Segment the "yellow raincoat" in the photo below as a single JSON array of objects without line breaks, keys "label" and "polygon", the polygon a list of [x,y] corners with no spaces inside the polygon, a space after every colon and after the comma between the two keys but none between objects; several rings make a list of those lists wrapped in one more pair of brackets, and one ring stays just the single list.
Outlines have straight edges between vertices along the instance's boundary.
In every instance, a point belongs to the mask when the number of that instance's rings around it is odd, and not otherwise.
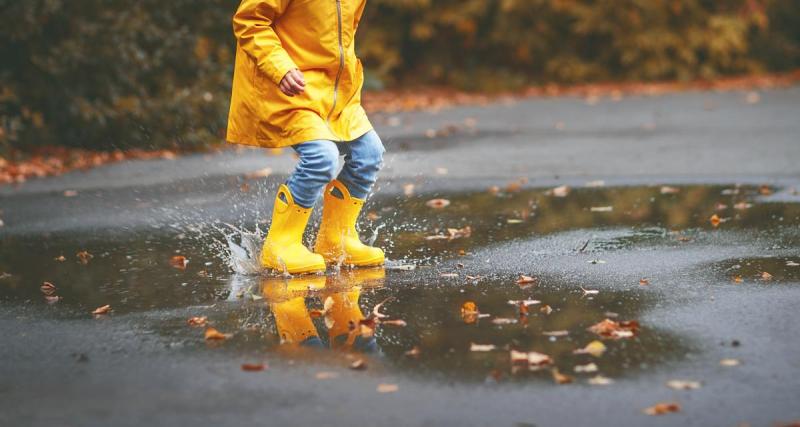
[{"label": "yellow raincoat", "polygon": [[[237,48],[227,135],[228,142],[267,147],[281,147],[318,139],[350,142],[373,128],[360,104],[364,70],[354,51],[354,35],[367,0],[243,0],[233,19],[234,32],[237,39]],[[283,94],[277,86],[285,74],[295,67],[303,73],[306,84],[304,93],[292,97]]]}]

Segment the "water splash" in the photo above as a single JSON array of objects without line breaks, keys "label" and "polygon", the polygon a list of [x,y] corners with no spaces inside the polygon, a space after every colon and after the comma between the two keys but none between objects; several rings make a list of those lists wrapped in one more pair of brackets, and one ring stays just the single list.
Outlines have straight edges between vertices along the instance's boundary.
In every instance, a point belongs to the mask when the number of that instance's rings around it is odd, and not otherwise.
[{"label": "water splash", "polygon": [[258,231],[252,232],[227,224],[235,233],[225,235],[229,252],[227,259],[228,264],[234,273],[244,275],[257,275],[261,273],[262,269],[260,259],[261,243],[263,239],[262,234]]}]

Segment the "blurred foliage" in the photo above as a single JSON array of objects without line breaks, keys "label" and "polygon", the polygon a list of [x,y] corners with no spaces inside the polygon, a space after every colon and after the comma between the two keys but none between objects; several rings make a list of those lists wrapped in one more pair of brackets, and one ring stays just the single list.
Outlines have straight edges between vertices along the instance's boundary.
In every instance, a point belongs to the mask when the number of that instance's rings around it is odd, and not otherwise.
[{"label": "blurred foliage", "polygon": [[[368,69],[368,83],[375,87],[415,84],[438,84],[467,89],[496,90],[548,82],[569,83],[614,80],[710,79],[729,74],[791,69],[800,66],[800,2],[789,0],[370,0],[362,23],[358,47]],[[191,147],[222,139],[226,119],[234,45],[230,21],[239,0],[0,0],[0,152],[12,146],[27,149],[50,144],[109,149],[136,147]]]}]

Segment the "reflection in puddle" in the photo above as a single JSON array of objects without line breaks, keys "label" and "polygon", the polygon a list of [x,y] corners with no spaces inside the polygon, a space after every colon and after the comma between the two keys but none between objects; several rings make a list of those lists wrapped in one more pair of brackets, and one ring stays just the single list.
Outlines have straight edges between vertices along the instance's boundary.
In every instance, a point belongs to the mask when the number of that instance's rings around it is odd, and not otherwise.
[{"label": "reflection in puddle", "polygon": [[[489,376],[521,381],[540,378],[551,381],[548,371],[521,373],[511,368],[510,350],[533,351],[550,355],[560,372],[574,375],[573,366],[595,363],[601,374],[615,379],[644,372],[651,367],[683,359],[693,348],[692,339],[646,323],[634,338],[603,341],[608,349],[601,357],[572,353],[598,338],[586,328],[606,318],[639,320],[655,303],[656,294],[607,286],[597,295],[583,295],[579,283],[567,277],[543,277],[540,285],[523,289],[510,277],[499,275],[468,281],[442,279],[431,267],[485,247],[572,230],[583,230],[590,238],[571,247],[570,251],[604,252],[645,249],[653,252],[691,244],[708,236],[746,231],[738,245],[756,245],[758,233],[765,233],[775,249],[797,248],[799,243],[800,205],[788,203],[757,203],[758,189],[693,186],[663,194],[658,187],[592,188],[574,190],[566,197],[552,197],[539,190],[442,195],[452,202],[444,209],[433,209],[424,203],[431,197],[371,201],[371,220],[364,221],[362,230],[381,228],[377,244],[386,247],[388,256],[420,267],[416,270],[403,271],[376,269],[334,271],[327,275],[282,278],[230,273],[252,273],[252,265],[241,261],[232,268],[226,254],[234,247],[234,260],[242,261],[258,249],[257,237],[242,235],[235,246],[213,225],[215,232],[198,234],[130,233],[91,239],[85,235],[2,236],[0,250],[0,302],[41,307],[41,315],[67,319],[91,319],[90,310],[110,303],[114,317],[127,315],[168,342],[168,347],[192,351],[210,351],[199,330],[186,326],[188,316],[206,316],[219,331],[235,333],[232,338],[213,347],[213,351],[284,353],[292,348],[311,358],[324,353],[332,365],[351,352],[370,355],[371,363],[415,377],[453,381],[483,381]],[[724,283],[735,274],[753,282],[769,272],[774,283],[800,282],[800,259],[766,256],[761,258],[735,259],[713,266]],[[383,324],[362,332],[361,324],[370,317],[374,306],[385,301],[381,310],[393,319],[403,319],[405,326]],[[464,302],[474,302],[485,318],[466,324],[459,313]],[[53,283],[60,300],[47,305],[39,288],[44,281]],[[508,300],[539,300],[524,318]],[[179,269],[170,260],[180,254],[190,261]],[[75,254],[86,250],[94,256],[84,265]],[[469,351],[473,344],[495,346],[488,352]],[[708,220],[715,213],[726,221],[716,228]],[[568,331],[564,336],[546,335],[553,331]],[[499,324],[494,319],[512,319]]]}]

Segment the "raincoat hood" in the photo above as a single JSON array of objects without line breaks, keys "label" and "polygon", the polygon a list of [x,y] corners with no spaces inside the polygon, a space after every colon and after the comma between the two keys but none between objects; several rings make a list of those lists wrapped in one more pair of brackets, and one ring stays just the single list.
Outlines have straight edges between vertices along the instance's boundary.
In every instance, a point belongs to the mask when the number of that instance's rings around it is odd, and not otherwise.
[{"label": "raincoat hood", "polygon": [[[351,141],[373,129],[361,105],[361,90],[363,83],[363,68],[355,53],[354,37],[367,0],[243,0],[232,21],[237,44],[232,93],[227,132],[228,142],[267,147],[282,147],[318,139],[338,141]],[[306,84],[304,93],[290,97],[281,92],[278,85],[287,72],[296,67],[303,73]]]}]

